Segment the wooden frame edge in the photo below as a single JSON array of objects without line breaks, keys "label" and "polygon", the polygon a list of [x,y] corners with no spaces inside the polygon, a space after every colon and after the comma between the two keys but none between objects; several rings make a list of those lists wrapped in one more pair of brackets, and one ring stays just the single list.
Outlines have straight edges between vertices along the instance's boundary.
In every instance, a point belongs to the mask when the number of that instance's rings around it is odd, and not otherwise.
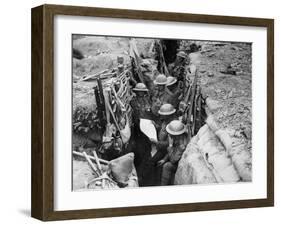
[{"label": "wooden frame edge", "polygon": [[166,205],[146,206],[128,207],[116,208],[94,209],[73,210],[61,211],[53,211],[49,212],[43,220],[45,221],[64,220],[86,219],[91,218],[106,218],[111,217],[134,216],[143,215],[162,214],[192,212],[207,211],[237,209],[268,207],[272,206],[272,202],[268,199],[256,199],[252,200],[225,201],[217,202],[192,203],[184,204],[172,204]]},{"label": "wooden frame edge", "polygon": [[227,25],[253,26],[253,22],[255,24],[254,26],[266,27],[272,19],[264,18],[243,17],[233,16],[212,15],[204,14],[181,13],[175,12],[165,12],[157,11],[137,10],[128,9],[106,8],[96,7],[76,6],[64,5],[44,4],[44,8],[54,14],[66,15],[81,16],[89,16],[117,18],[130,19],[153,20],[165,21],[182,22],[201,23],[205,23]]},{"label": "wooden frame edge", "polygon": [[269,19],[267,25],[267,197],[271,204],[271,206],[274,206],[274,19]]},{"label": "wooden frame edge", "polygon": [[43,6],[40,6],[33,9],[31,15],[32,19],[31,32],[32,34],[31,45],[32,77],[32,89],[31,93],[32,99],[31,107],[32,117],[31,126],[32,130],[31,143],[32,150],[31,161],[31,171],[32,175],[31,180],[31,216],[39,219],[43,219],[43,163],[44,159],[42,150],[43,148],[43,128],[42,124],[43,116],[43,80],[43,28]]}]

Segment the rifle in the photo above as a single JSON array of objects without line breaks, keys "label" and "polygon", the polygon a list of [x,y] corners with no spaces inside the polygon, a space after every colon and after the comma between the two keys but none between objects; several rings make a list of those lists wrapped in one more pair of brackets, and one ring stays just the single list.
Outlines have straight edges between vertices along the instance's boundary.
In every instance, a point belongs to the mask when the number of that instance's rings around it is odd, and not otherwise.
[{"label": "rifle", "polygon": [[193,125],[195,118],[196,114],[194,114],[194,108],[196,111],[196,106],[195,102],[196,100],[197,82],[198,72],[196,68],[194,75],[194,78],[192,83],[188,90],[188,92],[184,100],[184,103],[187,103],[186,107],[184,111],[183,119],[183,123],[187,125],[190,132],[189,133],[189,138],[194,135],[194,130]]},{"label": "rifle", "polygon": [[159,53],[159,61],[161,62],[159,62],[161,66],[160,65],[161,70],[160,73],[162,73],[166,75],[167,76],[169,76],[169,72],[166,64],[164,54],[162,45],[160,41],[159,40],[156,44],[158,45]]},{"label": "rifle", "polygon": [[105,104],[104,100],[103,89],[100,77],[98,75],[97,81],[98,85],[94,87],[95,99],[96,99],[97,109],[98,118],[100,119],[100,124],[103,131],[106,125],[105,108]]},{"label": "rifle", "polygon": [[[197,86],[196,90],[196,94],[194,102],[193,118],[192,131],[192,135],[194,135],[197,131],[198,125],[200,129],[201,125],[201,105],[200,90],[201,90],[200,86]],[[198,113],[198,117],[197,115]]]},{"label": "rifle", "polygon": [[192,83],[189,87],[186,95],[183,101],[186,105],[184,112],[184,120],[187,124],[190,121],[192,113],[193,105],[194,100],[196,91],[197,83],[197,75],[198,77],[197,69],[194,74],[194,78]]}]

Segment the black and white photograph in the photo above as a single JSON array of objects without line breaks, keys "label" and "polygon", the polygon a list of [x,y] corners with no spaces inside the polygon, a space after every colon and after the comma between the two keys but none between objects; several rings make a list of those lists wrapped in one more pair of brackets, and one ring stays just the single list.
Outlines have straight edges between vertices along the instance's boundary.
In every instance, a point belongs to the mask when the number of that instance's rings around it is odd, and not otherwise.
[{"label": "black and white photograph", "polygon": [[72,34],[72,157],[72,191],[88,191],[102,189],[115,189],[157,186],[186,185],[207,185],[252,182],[252,43],[246,42],[195,40],[161,39],[134,37],[122,37]]}]

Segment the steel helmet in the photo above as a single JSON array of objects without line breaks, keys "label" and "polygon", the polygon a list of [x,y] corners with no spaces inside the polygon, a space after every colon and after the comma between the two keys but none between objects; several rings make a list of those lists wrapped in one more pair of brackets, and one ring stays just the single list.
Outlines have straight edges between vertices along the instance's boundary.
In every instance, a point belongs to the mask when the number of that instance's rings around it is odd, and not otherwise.
[{"label": "steel helmet", "polygon": [[176,112],[176,109],[171,104],[167,103],[168,104],[163,104],[160,108],[159,112],[158,110],[159,115],[170,115]]},{"label": "steel helmet", "polygon": [[143,83],[137,83],[135,87],[134,89],[133,87],[133,91],[138,91],[147,92],[148,90],[145,84]]},{"label": "steel helmet", "polygon": [[154,81],[154,84],[157,85],[166,85],[167,83],[167,77],[163,74],[159,74]]},{"label": "steel helmet", "polygon": [[169,134],[174,135],[180,135],[186,132],[186,126],[179,120],[175,120],[171,121],[166,127],[166,130]]},{"label": "steel helmet", "polygon": [[183,51],[180,51],[176,54],[178,57],[187,58],[187,54]]},{"label": "steel helmet", "polygon": [[118,64],[117,68],[118,66],[118,69],[123,69],[124,67],[124,65],[122,64]]},{"label": "steel helmet", "polygon": [[176,83],[177,82],[177,78],[172,76],[168,76],[167,79],[167,85],[165,86],[170,86]]}]

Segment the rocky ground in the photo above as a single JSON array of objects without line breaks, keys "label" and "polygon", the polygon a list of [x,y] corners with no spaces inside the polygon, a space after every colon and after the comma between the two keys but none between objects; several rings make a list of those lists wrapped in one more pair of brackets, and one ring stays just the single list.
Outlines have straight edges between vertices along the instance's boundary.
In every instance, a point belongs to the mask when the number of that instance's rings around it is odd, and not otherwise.
[{"label": "rocky ground", "polygon": [[202,92],[208,97],[216,120],[219,123],[220,127],[228,131],[233,140],[233,152],[242,145],[251,153],[252,111],[252,72],[251,43],[206,43],[202,42],[202,51],[190,54],[191,62],[197,65],[199,69],[199,75],[201,79]]}]

